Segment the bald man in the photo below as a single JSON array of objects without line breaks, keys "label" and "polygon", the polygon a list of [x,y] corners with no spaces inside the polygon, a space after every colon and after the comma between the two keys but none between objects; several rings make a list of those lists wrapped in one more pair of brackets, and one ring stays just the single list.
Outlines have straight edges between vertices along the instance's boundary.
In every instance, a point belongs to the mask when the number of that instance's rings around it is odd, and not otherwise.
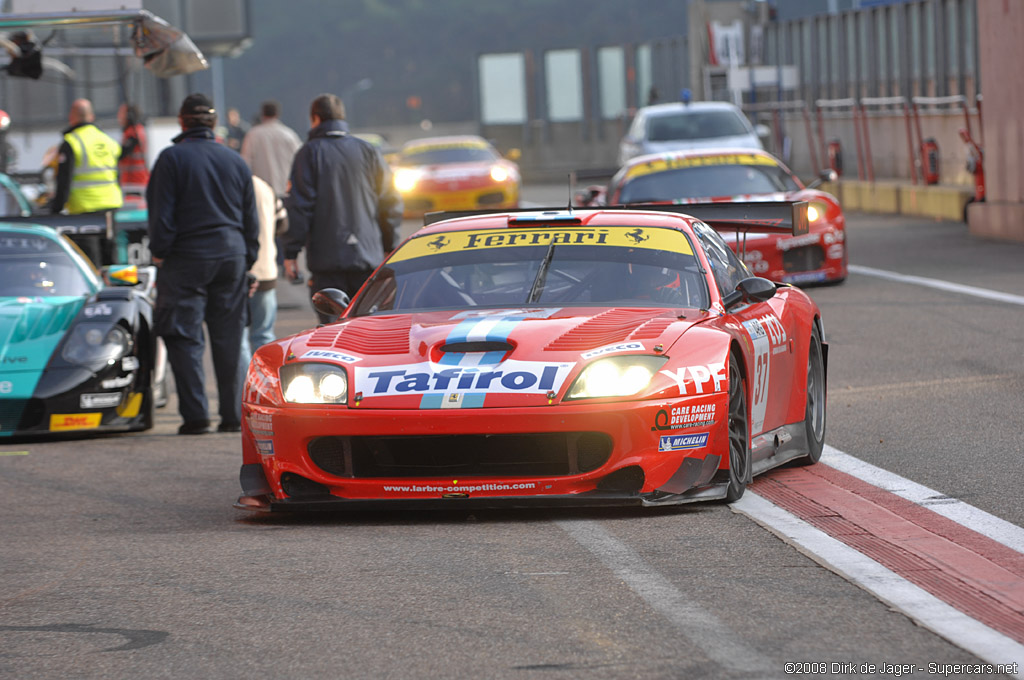
[{"label": "bald man", "polygon": [[[95,118],[91,102],[85,98],[73,101],[68,117],[69,127],[64,130],[63,142],[59,150],[57,177],[55,194],[49,205],[50,211],[54,213],[65,211],[70,214],[102,213],[122,207],[123,197],[118,181],[117,165],[121,152],[120,144],[93,125]],[[98,267],[110,263],[110,248],[112,244],[107,234],[88,234],[71,236]]]}]

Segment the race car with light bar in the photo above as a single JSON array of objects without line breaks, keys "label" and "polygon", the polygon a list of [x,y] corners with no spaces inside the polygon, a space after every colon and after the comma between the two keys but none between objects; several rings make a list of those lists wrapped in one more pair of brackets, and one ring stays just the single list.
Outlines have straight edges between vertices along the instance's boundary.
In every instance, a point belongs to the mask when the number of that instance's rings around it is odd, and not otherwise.
[{"label": "race car with light bar", "polygon": [[337,321],[263,346],[254,354],[244,386],[240,508],[250,510],[336,510],[351,507],[481,507],[663,505],[715,499],[738,500],[754,475],[789,461],[816,463],[824,445],[827,350],[819,308],[801,289],[754,276],[715,230],[802,233],[807,231],[807,203],[763,202],[629,208],[528,210],[426,215],[426,226],[397,247],[352,299],[332,288],[316,293],[313,304]]},{"label": "race car with light bar", "polygon": [[50,227],[0,223],[0,432],[0,436],[83,434],[87,432],[145,430],[153,426],[153,409],[166,401],[166,352],[152,331],[155,266],[114,265],[103,269],[109,286],[74,243]]},{"label": "race car with light bar", "polygon": [[816,188],[824,180],[831,179],[831,171],[826,171],[807,186],[779,160],[767,152],[739,148],[666,152],[636,157],[630,160],[614,174],[608,186],[594,185],[575,195],[577,203],[584,206],[655,204],[663,203],[688,204],[712,201],[718,202],[767,200],[774,201],[804,201],[808,203],[809,232],[801,235],[762,233],[722,233],[730,246],[741,255],[754,274],[776,281],[800,285],[842,282],[847,276],[848,258],[845,219],[837,198]]}]

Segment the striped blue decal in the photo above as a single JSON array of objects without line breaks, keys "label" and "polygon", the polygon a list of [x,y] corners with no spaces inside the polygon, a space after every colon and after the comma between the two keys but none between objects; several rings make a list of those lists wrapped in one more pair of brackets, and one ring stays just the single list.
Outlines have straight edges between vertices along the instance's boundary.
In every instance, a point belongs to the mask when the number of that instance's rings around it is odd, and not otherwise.
[{"label": "striped blue decal", "polygon": [[[446,338],[446,343],[481,342],[505,342],[513,330],[522,320],[532,318],[548,318],[559,309],[534,309],[514,312],[500,311],[476,315],[470,312],[452,329]],[[449,392],[445,394],[426,394],[421,398],[420,409],[461,408],[480,408],[484,405],[486,393],[470,393],[462,394]],[[445,353],[438,363],[443,366],[495,366],[501,363],[506,353],[500,351],[485,352],[457,353],[451,352]]]},{"label": "striped blue decal", "polygon": [[445,398],[445,394],[424,394],[421,399],[420,409],[438,409],[442,408],[443,401]]}]

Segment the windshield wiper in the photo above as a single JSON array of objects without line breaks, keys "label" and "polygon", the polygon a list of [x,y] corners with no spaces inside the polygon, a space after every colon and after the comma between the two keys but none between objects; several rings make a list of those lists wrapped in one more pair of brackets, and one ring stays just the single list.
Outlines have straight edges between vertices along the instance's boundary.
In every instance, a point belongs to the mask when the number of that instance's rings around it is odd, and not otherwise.
[{"label": "windshield wiper", "polygon": [[555,246],[553,241],[549,247],[544,258],[541,262],[534,282],[532,286],[527,300],[527,304],[535,303],[544,287],[546,280],[548,270],[553,257]]}]

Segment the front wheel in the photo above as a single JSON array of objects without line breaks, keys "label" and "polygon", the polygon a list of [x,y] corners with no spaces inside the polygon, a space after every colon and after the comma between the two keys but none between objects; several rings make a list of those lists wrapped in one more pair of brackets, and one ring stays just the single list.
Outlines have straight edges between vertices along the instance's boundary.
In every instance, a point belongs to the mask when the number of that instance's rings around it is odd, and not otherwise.
[{"label": "front wheel", "polygon": [[807,393],[804,424],[809,453],[793,461],[798,465],[812,465],[820,460],[823,448],[826,422],[826,395],[824,363],[821,337],[817,325],[813,325],[807,363]]},{"label": "front wheel", "polygon": [[740,370],[739,362],[735,355],[731,353],[729,363],[729,401],[728,412],[729,458],[728,484],[725,502],[730,503],[736,501],[744,494],[750,474],[751,466],[751,455],[749,443],[749,425],[746,394],[746,382]]}]

